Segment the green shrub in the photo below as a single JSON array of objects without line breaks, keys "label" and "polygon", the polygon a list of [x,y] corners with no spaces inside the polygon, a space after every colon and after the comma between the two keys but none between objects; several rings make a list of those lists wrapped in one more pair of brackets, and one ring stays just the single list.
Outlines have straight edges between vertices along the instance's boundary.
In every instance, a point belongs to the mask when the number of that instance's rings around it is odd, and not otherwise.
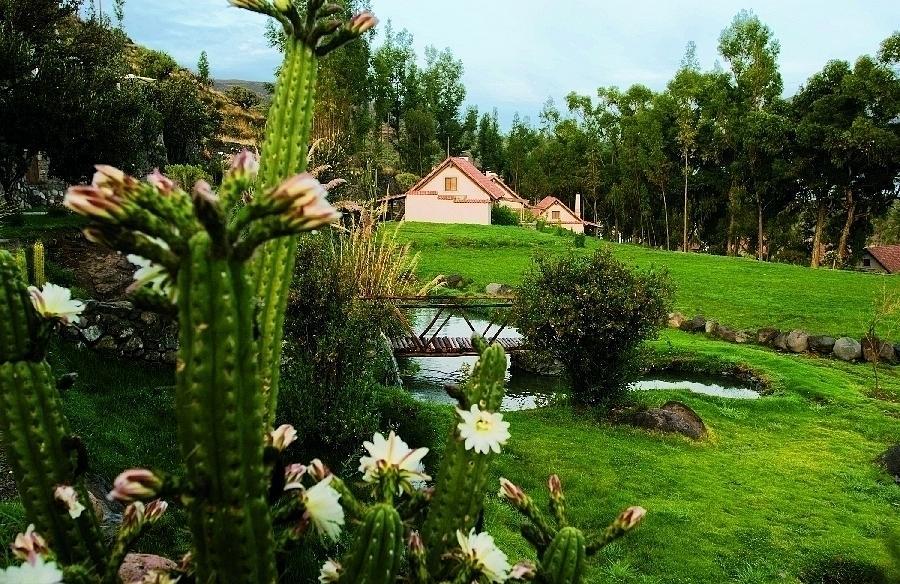
[{"label": "green shrub", "polygon": [[602,249],[590,256],[571,254],[559,257],[538,256],[519,289],[514,310],[516,325],[534,349],[548,353],[564,365],[571,382],[573,402],[584,405],[596,405],[619,398],[636,369],[637,352],[643,341],[655,336],[662,324],[672,302],[673,290],[665,271],[631,269],[614,259],[608,249]]},{"label": "green shrub", "polygon": [[586,244],[586,238],[584,233],[574,233],[574,246],[577,248],[585,248]]},{"label": "green shrub", "polygon": [[491,222],[493,225],[516,226],[520,225],[520,221],[519,214],[512,209],[498,204],[494,204],[491,209]]},{"label": "green shrub", "polygon": [[165,174],[181,186],[181,188],[189,192],[197,181],[201,180],[210,181],[211,177],[203,168],[193,165],[179,164],[168,165],[165,169]]},{"label": "green shrub", "polygon": [[420,176],[410,173],[400,173],[394,178],[399,192],[403,193],[407,192],[421,180]]},{"label": "green shrub", "polygon": [[226,94],[231,100],[244,109],[250,109],[260,104],[262,100],[259,95],[244,86],[234,85],[227,90]]}]

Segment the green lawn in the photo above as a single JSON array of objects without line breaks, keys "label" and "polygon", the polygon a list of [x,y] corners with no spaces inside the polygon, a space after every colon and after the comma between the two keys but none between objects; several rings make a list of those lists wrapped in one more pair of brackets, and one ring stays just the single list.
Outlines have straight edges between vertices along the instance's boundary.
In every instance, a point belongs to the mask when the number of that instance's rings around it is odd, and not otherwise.
[{"label": "green lawn", "polygon": [[[900,294],[900,278],[846,271],[818,270],[782,264],[760,262],[750,259],[659,251],[632,245],[609,244],[593,238],[587,238],[587,252],[601,245],[610,245],[615,255],[622,261],[644,267],[652,265],[667,268],[677,286],[676,308],[690,316],[700,313],[735,328],[754,328],[774,326],[786,329],[803,328],[815,333],[861,336],[865,329],[866,313],[871,311],[872,298],[885,287]],[[415,250],[420,253],[420,278],[427,282],[437,275],[459,274],[473,281],[469,289],[473,292],[483,292],[486,284],[493,282],[518,285],[535,252],[562,254],[574,249],[574,239],[517,227],[402,223],[399,232],[401,238],[412,243]]]},{"label": "green lawn", "polygon": [[[885,569],[892,564],[884,542],[897,526],[900,489],[873,461],[900,436],[900,404],[867,397],[872,375],[866,368],[704,340],[684,333],[668,332],[655,346],[690,351],[699,357],[747,363],[773,380],[774,394],[754,401],[721,399],[682,392],[650,392],[642,399],[657,406],[672,397],[688,404],[702,416],[711,431],[709,440],[701,442],[603,423],[560,406],[509,415],[513,437],[495,467],[495,474],[515,481],[543,503],[547,501],[545,479],[553,471],[561,475],[575,525],[592,530],[602,529],[619,510],[636,503],[648,509],[647,521],[634,533],[592,562],[589,583],[714,583],[822,582],[814,577],[826,562],[844,563],[847,577],[824,582],[866,584],[863,573]],[[487,525],[507,550],[526,556],[530,551],[518,534],[519,517],[507,506],[491,496]],[[900,372],[887,373],[887,393],[900,396]]]}]

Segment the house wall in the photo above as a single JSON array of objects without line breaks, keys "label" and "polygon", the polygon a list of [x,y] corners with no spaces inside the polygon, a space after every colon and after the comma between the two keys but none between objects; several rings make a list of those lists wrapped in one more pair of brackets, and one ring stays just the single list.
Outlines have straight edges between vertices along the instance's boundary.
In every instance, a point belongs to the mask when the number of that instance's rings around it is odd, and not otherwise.
[{"label": "house wall", "polygon": [[856,267],[861,271],[876,273],[886,273],[886,271],[880,263],[868,252],[864,252],[861,257]]},{"label": "house wall", "polygon": [[501,199],[498,203],[500,206],[508,208],[513,210],[517,212],[521,218],[524,212],[525,206],[522,202],[518,201],[505,199]]},{"label": "house wall", "polygon": [[[554,203],[541,213],[540,218],[547,222],[548,225],[557,225],[577,233],[584,233],[584,226],[583,222],[566,209],[566,208],[558,203]],[[553,219],[553,211],[559,211],[559,219]]]},{"label": "house wall", "polygon": [[[471,198],[480,199],[487,199],[488,195],[471,179],[453,165],[451,163],[449,166],[438,173],[423,185],[419,187],[418,191],[433,191],[439,194],[454,195],[465,195]],[[445,191],[445,177],[457,177],[457,191]]]},{"label": "house wall", "polygon": [[[469,198],[480,202],[457,202],[452,198],[446,198],[448,195],[430,195],[417,194],[406,197],[405,216],[406,221],[412,221],[438,223],[451,223],[491,225],[491,202],[485,197]],[[443,179],[440,184],[443,186]]]}]

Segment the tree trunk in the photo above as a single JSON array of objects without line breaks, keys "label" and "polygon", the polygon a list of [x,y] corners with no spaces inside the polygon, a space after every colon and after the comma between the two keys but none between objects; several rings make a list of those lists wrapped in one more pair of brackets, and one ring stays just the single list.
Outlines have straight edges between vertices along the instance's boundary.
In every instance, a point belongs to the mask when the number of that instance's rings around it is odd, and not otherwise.
[{"label": "tree trunk", "polygon": [[737,245],[734,241],[735,210],[734,193],[734,185],[731,186],[728,197],[728,208],[729,220],[726,238],[726,255],[730,256],[737,255]]},{"label": "tree trunk", "polygon": [[683,252],[689,252],[688,221],[688,153],[686,149],[684,152],[684,205],[683,228]]},{"label": "tree trunk", "polygon": [[822,256],[821,252],[823,231],[824,231],[825,213],[826,211],[824,202],[820,200],[818,204],[816,223],[814,235],[811,262],[811,268],[817,268],[821,265]]},{"label": "tree trunk", "polygon": [[669,220],[667,208],[666,193],[664,188],[662,192],[662,197],[664,209],[665,224],[666,232],[666,250],[670,252],[670,233]]},{"label": "tree trunk", "polygon": [[849,187],[846,191],[847,213],[847,217],[843,228],[841,234],[837,251],[833,265],[834,269],[839,261],[842,265],[846,257],[847,246],[852,226],[855,220],[855,212],[856,204],[852,191]]},{"label": "tree trunk", "polygon": [[756,197],[758,212],[758,241],[757,256],[759,261],[765,261],[764,242],[764,223],[762,202],[760,197],[757,193]]}]

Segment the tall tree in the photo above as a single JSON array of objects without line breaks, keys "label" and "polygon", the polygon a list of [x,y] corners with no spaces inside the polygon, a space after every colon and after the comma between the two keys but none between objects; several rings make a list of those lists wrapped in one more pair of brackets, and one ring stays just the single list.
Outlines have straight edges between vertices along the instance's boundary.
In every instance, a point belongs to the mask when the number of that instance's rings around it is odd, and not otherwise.
[{"label": "tall tree", "polygon": [[202,84],[210,84],[210,66],[207,53],[204,49],[200,54],[197,65],[198,77]]},{"label": "tall tree", "polygon": [[421,73],[420,82],[424,104],[432,114],[436,124],[436,137],[441,146],[453,153],[459,151],[462,134],[462,127],[459,120],[460,110],[466,95],[466,90],[461,80],[464,70],[462,61],[455,58],[450,48],[440,51],[430,46],[425,49],[426,66]]},{"label": "tall tree", "polygon": [[683,186],[683,206],[682,251],[690,251],[689,179],[692,172],[691,160],[696,152],[700,120],[700,107],[699,98],[703,78],[696,57],[696,45],[691,41],[688,45],[680,68],[673,79],[668,85],[668,91],[673,100],[677,130],[676,137],[680,150],[680,158],[682,162]]},{"label": "tall tree", "polygon": [[403,117],[408,105],[411,105],[410,92],[417,76],[416,57],[412,44],[414,38],[405,30],[396,31],[389,20],[385,28],[383,43],[372,53],[372,90],[373,106],[377,123],[388,125],[393,131],[395,140],[399,138]]},{"label": "tall tree", "polygon": [[503,171],[505,164],[505,156],[503,138],[500,131],[498,113],[496,109],[490,114],[484,113],[481,118],[478,126],[477,147],[477,156],[482,168],[499,173]]}]

